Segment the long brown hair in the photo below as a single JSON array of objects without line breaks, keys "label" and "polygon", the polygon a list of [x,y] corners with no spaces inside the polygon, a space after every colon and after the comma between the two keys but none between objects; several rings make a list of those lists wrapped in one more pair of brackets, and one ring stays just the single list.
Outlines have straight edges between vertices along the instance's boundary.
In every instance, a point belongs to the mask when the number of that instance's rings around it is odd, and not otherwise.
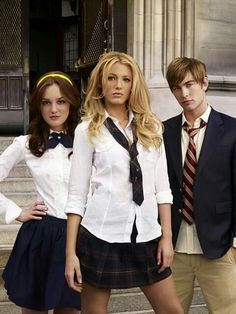
[{"label": "long brown hair", "polygon": [[45,121],[42,116],[40,107],[43,96],[45,92],[46,88],[54,84],[57,84],[63,96],[70,104],[69,115],[66,121],[65,125],[65,129],[66,133],[72,137],[74,137],[74,131],[79,121],[79,114],[80,97],[79,92],[77,88],[72,80],[69,76],[62,72],[56,71],[52,72],[49,72],[40,77],[33,88],[29,103],[30,122],[27,134],[30,134],[29,141],[29,148],[32,154],[40,158],[44,153],[46,149],[46,144],[49,136],[50,130],[49,125]]}]

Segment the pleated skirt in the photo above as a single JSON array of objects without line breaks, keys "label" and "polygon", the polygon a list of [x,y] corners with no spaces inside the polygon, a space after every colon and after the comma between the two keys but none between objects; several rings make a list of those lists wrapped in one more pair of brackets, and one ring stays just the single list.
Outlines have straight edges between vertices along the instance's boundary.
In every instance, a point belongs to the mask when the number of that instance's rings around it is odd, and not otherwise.
[{"label": "pleated skirt", "polygon": [[80,294],[69,288],[65,279],[65,256],[66,234],[66,220],[56,218],[48,215],[39,221],[33,220],[22,224],[17,236],[13,249],[2,276],[5,282],[5,288],[10,300],[18,306],[40,311],[58,308],[74,308],[80,310]]},{"label": "pleated skirt", "polygon": [[138,243],[110,243],[97,238],[81,225],[79,230],[78,241],[78,258],[79,256],[83,282],[84,281],[97,288],[119,289],[145,286],[167,278],[171,275],[171,269],[167,268],[160,273],[158,272],[160,267],[157,264],[157,250],[159,238],[148,242]]}]

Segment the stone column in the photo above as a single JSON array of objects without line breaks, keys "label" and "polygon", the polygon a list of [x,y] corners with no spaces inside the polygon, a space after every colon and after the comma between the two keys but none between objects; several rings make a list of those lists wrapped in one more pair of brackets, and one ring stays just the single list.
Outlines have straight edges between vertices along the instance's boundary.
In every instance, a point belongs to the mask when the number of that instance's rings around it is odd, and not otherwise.
[{"label": "stone column", "polygon": [[144,4],[145,0],[129,0],[127,1],[128,9],[128,14],[127,21],[128,25],[127,38],[127,52],[136,59],[136,60],[143,71],[144,61]]}]

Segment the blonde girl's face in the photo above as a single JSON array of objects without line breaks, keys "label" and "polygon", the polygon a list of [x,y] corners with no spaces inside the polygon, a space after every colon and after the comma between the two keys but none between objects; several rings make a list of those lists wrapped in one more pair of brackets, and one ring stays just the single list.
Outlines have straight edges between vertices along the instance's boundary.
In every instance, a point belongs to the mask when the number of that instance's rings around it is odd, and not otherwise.
[{"label": "blonde girl's face", "polygon": [[65,123],[69,115],[70,105],[69,103],[62,94],[58,85],[57,84],[53,84],[53,85],[47,87],[42,98],[40,106],[42,116],[45,121],[49,126],[51,130],[56,131],[63,131],[65,126]]},{"label": "blonde girl's face", "polygon": [[102,84],[102,89],[106,108],[113,106],[122,106],[127,103],[130,96],[132,85],[132,75],[131,68],[127,65],[120,62],[116,62],[108,69],[107,73],[104,74],[104,78]]}]

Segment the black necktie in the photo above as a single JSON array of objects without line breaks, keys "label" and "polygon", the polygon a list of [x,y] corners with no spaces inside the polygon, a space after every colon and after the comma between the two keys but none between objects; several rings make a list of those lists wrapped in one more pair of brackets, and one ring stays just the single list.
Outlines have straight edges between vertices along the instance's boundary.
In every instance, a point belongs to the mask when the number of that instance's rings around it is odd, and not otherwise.
[{"label": "black necktie", "polygon": [[129,146],[128,140],[126,138],[123,134],[118,128],[115,124],[112,119],[108,117],[105,122],[105,124],[108,129],[117,142],[129,152],[130,158],[130,182],[132,183],[133,197],[133,201],[140,206],[142,203],[144,199],[143,191],[142,176],[142,171],[139,163],[137,159],[138,154],[137,145],[136,147],[137,141],[137,140],[134,134],[133,135],[133,143]]},{"label": "black necktie", "polygon": [[73,138],[71,136],[67,135],[62,132],[58,133],[56,132],[52,132],[49,137],[47,144],[47,148],[50,149],[55,148],[60,142],[64,147],[68,148],[72,148],[73,146]]}]

